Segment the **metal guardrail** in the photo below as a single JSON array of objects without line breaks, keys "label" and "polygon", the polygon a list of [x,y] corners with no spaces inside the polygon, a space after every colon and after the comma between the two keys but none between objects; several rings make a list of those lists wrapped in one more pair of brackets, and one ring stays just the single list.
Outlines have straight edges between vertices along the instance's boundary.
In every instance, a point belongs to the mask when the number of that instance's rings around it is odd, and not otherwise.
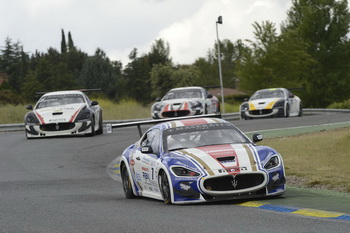
[{"label": "metal guardrail", "polygon": [[[304,114],[309,115],[321,114],[340,113],[350,113],[350,109],[324,109],[310,108],[307,108],[303,109]],[[18,124],[0,124],[0,132],[6,132],[19,131],[24,130],[24,123],[20,123]],[[138,121],[151,120],[151,118],[148,118],[144,119],[138,119],[118,120],[108,120],[103,122],[104,125],[108,124],[112,124],[129,122]],[[234,112],[236,113],[228,113],[222,114],[222,118],[226,120],[239,120],[240,118],[239,112]]]}]

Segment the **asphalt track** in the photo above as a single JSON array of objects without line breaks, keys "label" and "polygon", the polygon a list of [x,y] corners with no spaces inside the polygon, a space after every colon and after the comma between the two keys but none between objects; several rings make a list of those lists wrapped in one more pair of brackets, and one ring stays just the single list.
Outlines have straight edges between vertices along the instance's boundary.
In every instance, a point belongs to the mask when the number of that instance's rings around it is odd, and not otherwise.
[{"label": "asphalt track", "polygon": [[[27,140],[22,132],[0,133],[0,232],[315,232],[319,233],[334,232],[349,232],[350,226],[350,199],[349,195],[330,192],[325,192],[289,187],[286,195],[281,198],[223,202],[194,205],[165,205],[161,202],[145,198],[138,198],[129,200],[124,197],[121,184],[110,178],[106,171],[108,164],[118,156],[125,147],[138,139],[137,128],[123,128],[117,130],[112,134],[105,134],[94,137],[70,137]],[[346,127],[350,119],[350,114],[329,114],[329,115],[247,121],[234,121],[236,125],[245,132],[261,132],[266,136],[271,131],[276,132],[278,128],[289,128],[279,132],[285,132],[291,129],[303,129],[312,125],[311,129],[326,127],[337,127],[341,121]]]}]

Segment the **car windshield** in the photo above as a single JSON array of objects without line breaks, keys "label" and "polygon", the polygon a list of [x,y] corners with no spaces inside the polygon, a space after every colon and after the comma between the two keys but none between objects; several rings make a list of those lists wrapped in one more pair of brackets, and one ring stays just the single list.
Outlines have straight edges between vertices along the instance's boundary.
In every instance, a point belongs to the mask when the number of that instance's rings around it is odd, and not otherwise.
[{"label": "car windshield", "polygon": [[166,151],[170,151],[182,149],[199,147],[203,146],[223,144],[250,143],[250,140],[235,127],[229,123],[214,123],[210,124],[190,126],[187,126],[172,128],[165,130],[163,137],[163,144]]},{"label": "car windshield", "polygon": [[263,91],[258,91],[254,93],[250,99],[251,100],[261,99],[270,98],[284,98],[284,94],[282,90],[261,90]]},{"label": "car windshield", "polygon": [[184,89],[182,90],[176,90],[170,91],[164,96],[163,100],[181,99],[196,98],[202,98],[202,95],[200,90],[198,89]]},{"label": "car windshield", "polygon": [[44,108],[57,106],[70,104],[79,103],[83,103],[85,102],[83,96],[79,94],[67,94],[63,95],[55,95],[43,96],[38,102],[36,109],[39,109]]}]

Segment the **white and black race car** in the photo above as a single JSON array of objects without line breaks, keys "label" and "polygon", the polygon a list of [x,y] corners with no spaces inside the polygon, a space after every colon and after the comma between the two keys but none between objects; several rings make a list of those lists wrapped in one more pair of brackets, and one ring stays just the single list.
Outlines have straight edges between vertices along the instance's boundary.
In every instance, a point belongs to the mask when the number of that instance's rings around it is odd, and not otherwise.
[{"label": "white and black race car", "polygon": [[27,109],[32,111],[28,112],[24,118],[26,138],[34,138],[51,136],[72,135],[88,135],[92,136],[96,134],[103,134],[103,129],[102,110],[96,101],[91,101],[85,93],[81,91],[59,91],[55,92],[50,92],[43,95],[38,101],[34,108],[32,105],[28,105]]},{"label": "white and black race car", "polygon": [[291,91],[285,88],[270,88],[256,91],[247,101],[241,104],[240,109],[240,115],[241,119],[245,120],[250,119],[270,117],[281,117],[298,116],[302,116],[303,113],[302,102],[300,98],[292,93]]},{"label": "white and black race car", "polygon": [[184,87],[174,88],[168,91],[164,97],[160,100],[153,104],[151,108],[151,114],[153,119],[159,119],[168,118],[189,116],[209,114],[213,113],[218,114],[220,113],[220,104],[218,99],[213,95],[208,93],[206,89],[202,87],[192,86],[194,87]]}]

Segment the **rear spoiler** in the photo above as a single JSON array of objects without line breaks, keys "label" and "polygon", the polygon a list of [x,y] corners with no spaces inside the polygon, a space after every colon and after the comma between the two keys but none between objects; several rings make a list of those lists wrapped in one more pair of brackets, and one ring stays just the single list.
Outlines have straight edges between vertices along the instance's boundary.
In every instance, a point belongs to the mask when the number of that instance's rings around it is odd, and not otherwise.
[{"label": "rear spoiler", "polygon": [[140,138],[143,134],[141,129],[141,125],[145,125],[156,124],[169,121],[182,120],[186,119],[201,118],[207,117],[212,118],[221,118],[221,114],[207,114],[205,115],[200,115],[185,117],[180,117],[163,119],[151,120],[139,121],[122,123],[112,124],[106,124],[107,133],[113,133],[113,128],[120,128],[124,127],[137,126],[139,132]]},{"label": "rear spoiler", "polygon": [[[102,91],[102,90],[101,88],[97,88],[95,89],[83,89],[67,90],[63,90],[66,91],[74,91],[89,92],[93,92]],[[43,95],[47,93],[53,92],[55,91],[43,92],[38,91],[40,92],[35,92],[35,95]]]}]

